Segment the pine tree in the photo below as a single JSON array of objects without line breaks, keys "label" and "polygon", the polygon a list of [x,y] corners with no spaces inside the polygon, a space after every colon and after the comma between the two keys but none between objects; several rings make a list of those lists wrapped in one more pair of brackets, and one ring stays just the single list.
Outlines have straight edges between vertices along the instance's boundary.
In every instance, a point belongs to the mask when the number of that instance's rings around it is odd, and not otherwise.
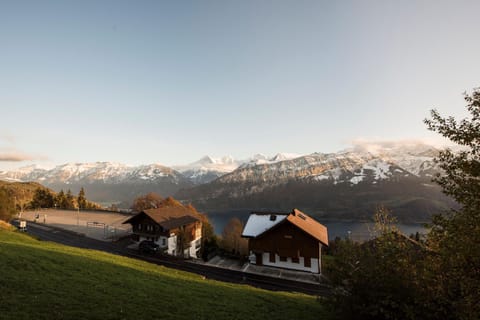
[{"label": "pine tree", "polygon": [[61,209],[66,209],[67,207],[67,202],[65,194],[63,190],[63,188],[57,195],[55,200],[57,204],[57,206]]},{"label": "pine tree", "polygon": [[54,203],[54,195],[49,191],[45,189],[39,188],[37,188],[34,193],[33,198],[31,202],[31,207],[34,208],[49,208],[53,207]]},{"label": "pine tree", "polygon": [[74,197],[70,189],[68,189],[65,197],[66,199],[66,209],[73,209],[75,208],[74,201]]},{"label": "pine tree", "polygon": [[85,194],[85,191],[83,187],[81,187],[81,188],[78,195],[77,199],[78,207],[79,209],[83,209],[87,208],[87,202]]}]

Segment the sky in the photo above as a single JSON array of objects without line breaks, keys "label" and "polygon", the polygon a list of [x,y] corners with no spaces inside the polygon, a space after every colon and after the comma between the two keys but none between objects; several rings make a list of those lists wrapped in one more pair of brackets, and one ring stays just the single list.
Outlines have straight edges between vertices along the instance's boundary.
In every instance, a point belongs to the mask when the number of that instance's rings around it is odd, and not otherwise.
[{"label": "sky", "polygon": [[423,121],[434,107],[444,116],[467,117],[463,93],[480,86],[479,1],[281,1],[105,1],[0,1],[0,171],[33,164],[48,166],[72,162],[112,161],[133,165],[156,163],[171,165],[191,163],[206,155],[217,157],[229,155],[242,160],[256,154],[334,152],[347,148],[356,141],[399,141],[408,140],[439,141],[438,135],[427,130]]}]

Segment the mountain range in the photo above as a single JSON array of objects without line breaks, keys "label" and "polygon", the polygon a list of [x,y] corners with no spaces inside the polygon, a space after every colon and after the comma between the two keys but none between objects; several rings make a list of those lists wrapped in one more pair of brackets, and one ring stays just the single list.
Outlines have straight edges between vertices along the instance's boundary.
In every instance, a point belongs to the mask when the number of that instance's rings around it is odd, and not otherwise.
[{"label": "mountain range", "polygon": [[307,155],[289,154],[278,154],[273,157],[257,155],[245,160],[237,160],[231,157],[213,158],[208,156],[188,165],[167,167],[157,164],[134,166],[108,162],[64,164],[49,170],[32,167],[25,167],[15,171],[0,172],[0,180],[17,181],[35,181],[55,190],[70,189],[76,193],[82,186],[86,188],[88,199],[102,203],[115,202],[130,203],[136,196],[150,192],[156,192],[164,196],[173,194],[176,198],[189,202],[204,210],[226,210],[234,208],[265,208],[273,210],[288,210],[294,207],[301,208],[316,216],[339,218],[369,218],[377,205],[385,205],[404,221],[414,221],[423,220],[453,205],[453,201],[443,195],[437,185],[431,182],[432,176],[440,170],[433,159],[440,152],[436,148],[423,144],[414,144],[375,148],[354,148],[335,153],[315,153]]}]

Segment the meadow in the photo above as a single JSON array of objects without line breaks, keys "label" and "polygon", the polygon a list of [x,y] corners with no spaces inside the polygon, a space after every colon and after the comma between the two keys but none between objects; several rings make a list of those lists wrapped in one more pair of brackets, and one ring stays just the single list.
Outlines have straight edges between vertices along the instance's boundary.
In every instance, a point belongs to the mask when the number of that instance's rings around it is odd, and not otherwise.
[{"label": "meadow", "polygon": [[80,249],[37,240],[28,235],[4,226],[0,228],[0,267],[2,276],[0,278],[0,318],[5,319],[258,319],[322,319],[329,318],[325,306],[315,297],[297,293],[272,292],[255,288],[249,286],[226,283],[205,279],[200,276],[132,259],[93,250]]}]

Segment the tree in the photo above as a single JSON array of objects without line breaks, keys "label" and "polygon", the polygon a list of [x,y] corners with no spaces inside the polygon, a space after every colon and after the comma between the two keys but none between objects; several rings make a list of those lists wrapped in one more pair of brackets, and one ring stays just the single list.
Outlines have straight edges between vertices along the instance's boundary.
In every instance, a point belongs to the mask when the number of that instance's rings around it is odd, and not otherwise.
[{"label": "tree", "polygon": [[53,207],[54,203],[54,196],[49,190],[41,188],[37,188],[34,193],[33,198],[31,202],[31,207],[34,208],[49,208]]},{"label": "tree", "polygon": [[376,238],[364,243],[356,243],[349,239],[335,241],[334,258],[330,264],[326,266],[326,274],[332,283],[334,290],[329,302],[339,319],[434,319],[425,314],[420,302],[420,292],[417,285],[419,271],[417,261],[422,260],[426,252],[422,245],[401,234],[394,225],[395,220],[387,209],[379,206],[374,214]]},{"label": "tree", "polygon": [[66,194],[65,197],[65,209],[74,209],[75,207],[74,201],[74,197],[70,189],[68,189]]},{"label": "tree", "polygon": [[234,254],[245,255],[248,253],[248,241],[244,238],[241,237],[243,229],[243,223],[237,218],[231,218],[225,227],[222,232],[222,247],[226,250]]},{"label": "tree", "polygon": [[13,197],[9,194],[7,190],[3,188],[0,188],[0,220],[8,221],[14,216],[15,212],[15,205]]},{"label": "tree", "polygon": [[64,192],[63,189],[56,195],[55,200],[55,201],[59,208],[63,209],[67,208],[68,205],[66,197]]},{"label": "tree", "polygon": [[146,195],[140,196],[135,199],[133,204],[131,208],[135,211],[139,212],[148,209],[158,208],[161,206],[162,202],[164,199],[159,195],[155,193],[151,192],[147,194]]},{"label": "tree", "polygon": [[78,195],[77,200],[78,208],[81,209],[86,209],[87,207],[87,202],[85,194],[85,191],[83,187],[81,187],[81,188]]},{"label": "tree", "polygon": [[456,210],[452,209],[448,213],[434,216],[432,223],[432,229],[427,240],[430,246],[439,253],[432,257],[429,264],[430,272],[429,284],[432,289],[431,295],[438,303],[438,309],[451,318],[460,319],[480,319],[480,305],[477,300],[480,290],[480,88],[475,88],[471,95],[465,94],[466,108],[471,117],[458,121],[452,117],[444,118],[435,110],[431,110],[431,119],[424,120],[429,130],[437,132],[463,148],[463,150],[456,152],[449,149],[440,152],[436,160],[443,172],[435,177],[435,181],[442,187],[444,193],[451,196],[460,204],[461,208]]}]

